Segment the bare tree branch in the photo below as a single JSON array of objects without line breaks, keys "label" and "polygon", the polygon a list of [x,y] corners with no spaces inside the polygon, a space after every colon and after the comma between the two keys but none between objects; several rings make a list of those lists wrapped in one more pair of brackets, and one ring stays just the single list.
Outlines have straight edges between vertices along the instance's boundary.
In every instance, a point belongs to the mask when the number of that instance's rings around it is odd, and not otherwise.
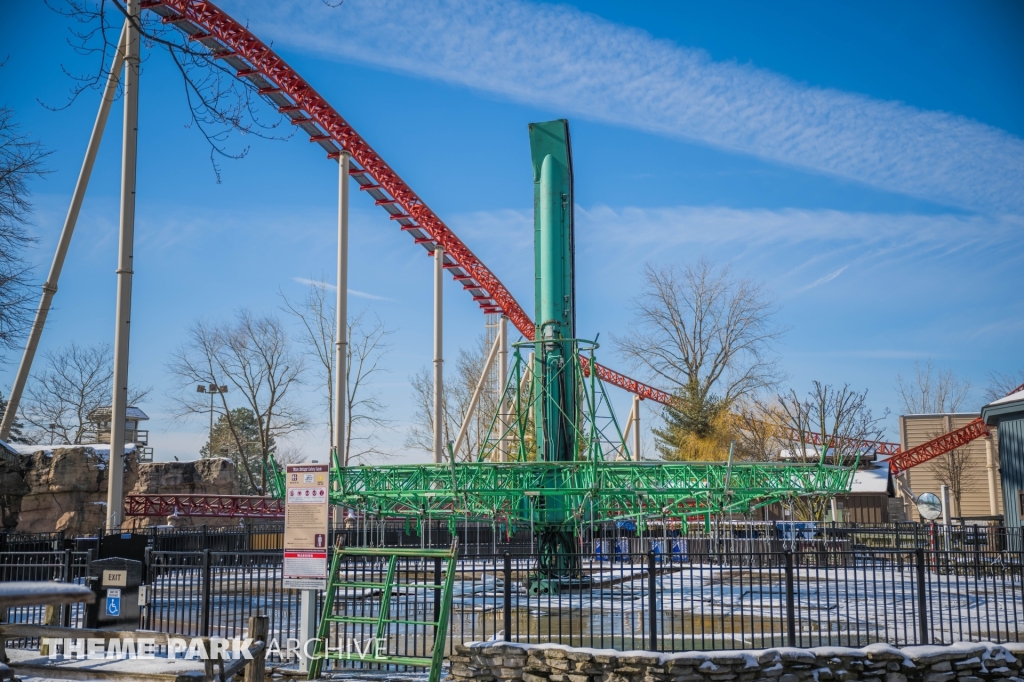
[{"label": "bare tree branch", "polygon": [[[962,502],[964,495],[978,490],[980,482],[978,467],[973,463],[969,447],[967,446],[954,449],[932,460],[925,465],[932,472],[939,484],[948,486],[954,505],[953,515],[963,516]],[[941,437],[942,433],[935,432],[933,438]]]},{"label": "bare tree branch", "polygon": [[4,360],[4,350],[13,348],[30,324],[33,312],[29,276],[30,268],[21,256],[22,251],[35,242],[25,230],[32,208],[27,180],[45,175],[43,161],[49,154],[38,142],[21,133],[14,119],[13,110],[0,106],[0,363]]},{"label": "bare tree branch", "polygon": [[990,372],[988,376],[989,380],[986,392],[986,397],[989,402],[997,400],[1010,394],[1018,387],[1024,384],[1024,369],[1005,373],[996,371]]},{"label": "bare tree branch", "polygon": [[[486,337],[481,336],[472,348],[460,350],[455,363],[455,372],[447,377],[444,386],[442,405],[444,420],[443,430],[445,443],[454,442],[466,416],[473,392],[482,373],[490,349],[487,345]],[[406,441],[406,447],[433,451],[433,373],[426,368],[410,378],[415,401],[413,426],[409,430]],[[467,430],[464,447],[455,453],[457,461],[475,461],[481,450],[493,417],[496,412],[498,397],[495,392],[484,391],[481,395],[472,419]]]},{"label": "bare tree branch", "polygon": [[[187,126],[198,129],[210,147],[210,162],[219,184],[220,174],[217,158],[241,159],[248,153],[248,146],[236,151],[229,150],[226,143],[232,132],[269,139],[285,139],[294,134],[291,130],[284,136],[271,134],[284,120],[275,108],[267,107],[273,122],[262,121],[263,100],[258,91],[247,79],[238,79],[232,69],[215,59],[214,54],[199,41],[189,41],[187,36],[170,25],[163,24],[158,17],[143,12],[139,19],[131,19],[147,47],[166,52],[181,75],[186,100],[189,107],[190,121]],[[97,67],[80,76],[63,69],[73,82],[68,101],[61,108],[69,107],[83,92],[101,87],[109,74],[108,70],[122,24],[127,16],[126,6],[116,0],[111,1],[116,11],[108,12],[105,0],[52,0],[51,8],[74,22],[68,42],[77,54],[97,59]]]},{"label": "bare tree branch", "polygon": [[[847,384],[838,387],[814,381],[812,388],[804,398],[791,388],[787,393],[776,395],[774,406],[761,412],[765,414],[775,414],[780,427],[794,430],[800,438],[790,443],[783,455],[792,461],[806,463],[824,462],[839,466],[852,466],[859,456],[869,454],[858,443],[880,441],[884,434],[883,422],[888,416],[888,411],[876,417],[867,405],[867,391],[860,392],[853,389]],[[793,507],[798,519],[811,520],[823,520],[830,498],[826,496],[808,496],[794,499]],[[826,445],[824,449],[807,441],[807,433],[817,434]]]},{"label": "bare tree branch", "polygon": [[267,490],[266,467],[276,441],[305,427],[307,423],[305,415],[293,402],[292,393],[300,382],[304,367],[302,357],[294,354],[282,324],[275,317],[258,317],[244,310],[238,313],[234,321],[218,325],[198,322],[191,327],[184,342],[174,353],[169,369],[179,380],[179,390],[175,398],[178,417],[209,415],[210,408],[205,395],[194,390],[197,383],[210,383],[229,386],[229,393],[219,393],[220,403],[214,411],[223,417],[239,452],[247,452],[242,425],[236,423],[228,402],[248,408],[256,418],[260,471],[254,472],[246,456],[240,459],[253,492],[263,493]]},{"label": "bare tree branch", "polygon": [[[370,318],[365,310],[348,320],[345,413],[345,442],[340,450],[340,461],[344,467],[373,455],[388,457],[392,454],[379,447],[379,432],[391,427],[391,420],[385,417],[387,410],[380,393],[370,388],[378,375],[389,371],[382,361],[392,347],[388,339],[393,334],[378,317]],[[282,293],[283,309],[299,321],[303,331],[302,337],[307,356],[314,360],[321,369],[319,382],[326,401],[328,435],[333,441],[334,425],[334,388],[336,324],[336,310],[331,299],[327,294],[331,287],[320,278],[311,282],[304,298],[297,302],[291,301]]]},{"label": "bare tree branch", "polygon": [[957,412],[965,402],[972,388],[970,381],[960,379],[949,369],[943,371],[935,368],[930,358],[923,364],[915,361],[913,377],[904,377],[901,373],[897,375],[897,388],[906,414],[936,414]]},{"label": "bare tree branch", "polygon": [[[87,436],[93,431],[88,418],[89,414],[99,407],[109,407],[111,403],[113,380],[113,354],[111,345],[106,343],[83,347],[73,344],[44,354],[44,365],[41,372],[33,375],[21,406],[21,416],[30,429],[27,438],[35,444],[82,444],[90,441]],[[148,395],[149,389],[130,387],[127,404],[135,407]]]},{"label": "bare tree branch", "polygon": [[709,260],[702,258],[692,265],[657,269],[648,263],[644,269],[645,288],[634,301],[635,322],[629,334],[615,337],[617,347],[635,367],[679,390],[694,382],[701,399],[716,392],[728,407],[736,400],[777,384],[780,377],[773,348],[783,333],[771,323],[778,308],[761,283],[733,277],[727,266],[720,269]]}]

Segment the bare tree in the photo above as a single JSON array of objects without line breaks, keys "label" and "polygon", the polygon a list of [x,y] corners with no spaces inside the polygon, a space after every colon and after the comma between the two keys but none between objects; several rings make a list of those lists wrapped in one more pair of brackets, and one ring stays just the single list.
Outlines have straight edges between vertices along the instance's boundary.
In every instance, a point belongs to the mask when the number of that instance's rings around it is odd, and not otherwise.
[{"label": "bare tree", "polygon": [[772,323],[778,309],[773,299],[760,282],[733,276],[728,266],[721,268],[703,256],[695,264],[657,268],[648,263],[644,268],[644,288],[634,302],[634,323],[629,334],[613,337],[618,348],[635,369],[670,387],[677,401],[662,412],[666,426],[656,448],[674,459],[691,459],[690,449],[718,451],[717,442],[728,442],[732,435],[715,431],[714,424],[732,425],[728,415],[735,401],[776,385],[780,379],[774,347],[783,332]]},{"label": "bare tree", "polygon": [[[231,151],[226,143],[231,132],[271,139],[284,139],[293,133],[283,136],[270,134],[283,120],[275,109],[259,105],[262,100],[256,87],[247,79],[237,78],[234,71],[200,40],[190,40],[188,36],[175,28],[173,22],[164,24],[160,17],[150,12],[143,12],[138,18],[132,20],[147,48],[166,53],[181,76],[184,94],[190,113],[189,126],[199,130],[209,145],[211,162],[216,178],[220,183],[220,169],[216,161],[218,157],[236,159],[244,157],[248,151],[247,147]],[[65,69],[73,83],[67,107],[83,92],[103,87],[127,10],[123,2],[100,0],[47,0],[51,8],[72,21],[70,44],[78,55],[93,59],[94,66],[84,73],[74,74]]]},{"label": "bare tree", "polygon": [[356,317],[349,320],[348,330],[346,418],[346,441],[341,465],[348,466],[372,455],[387,457],[392,454],[379,447],[378,435],[381,430],[391,428],[391,420],[385,417],[387,407],[378,391],[372,390],[372,383],[378,374],[390,371],[381,362],[392,347],[387,340],[393,331],[387,329],[378,316],[368,320],[365,310]]},{"label": "bare tree", "polygon": [[[976,491],[979,485],[978,467],[973,463],[969,447],[967,446],[954,449],[928,462],[926,466],[933,473],[940,484],[948,486],[950,494],[953,499],[956,515],[962,516],[962,500],[964,495]],[[939,437],[942,433],[935,433],[932,437]]]},{"label": "bare tree", "polygon": [[[883,421],[888,417],[888,411],[876,417],[867,405],[867,391],[860,392],[853,389],[847,384],[837,387],[814,380],[812,388],[805,397],[800,397],[794,389],[775,397],[781,426],[798,434],[798,439],[791,442],[786,455],[793,461],[801,463],[826,463],[839,466],[852,466],[859,456],[869,454],[861,443],[880,441],[884,433]],[[798,519],[807,520],[822,520],[831,500],[826,496],[809,496],[795,499],[792,506]],[[820,446],[810,441],[808,434],[816,434],[824,445]]]},{"label": "bare tree", "polygon": [[951,413],[959,410],[970,393],[972,387],[970,381],[958,378],[951,369],[941,370],[935,368],[930,358],[924,365],[915,361],[913,377],[904,377],[901,373],[897,375],[897,389],[906,414],[932,414]]},{"label": "bare tree", "polygon": [[[345,420],[345,442],[340,450],[340,461],[343,467],[372,455],[387,456],[391,454],[379,448],[379,431],[390,427],[391,421],[385,416],[387,409],[379,391],[371,390],[377,375],[389,372],[383,361],[392,346],[388,340],[393,333],[376,315],[371,319],[365,310],[348,320]],[[334,427],[334,390],[336,323],[336,310],[327,293],[332,287],[324,282],[314,280],[310,284],[305,297],[298,302],[292,301],[282,294],[285,310],[300,321],[303,331],[303,342],[307,355],[322,369],[319,373],[321,392],[326,399],[328,435],[333,439]]]},{"label": "bare tree", "polygon": [[783,438],[785,419],[780,408],[774,401],[766,402],[752,398],[748,398],[735,403],[733,412],[736,426],[735,432],[737,449],[736,454],[739,459],[762,462],[778,460],[783,449],[789,448],[789,442]]},{"label": "bare tree", "polygon": [[301,341],[307,356],[322,370],[318,374],[318,382],[322,394],[326,397],[327,405],[326,411],[328,421],[327,432],[330,439],[334,431],[334,391],[336,324],[337,319],[336,310],[328,295],[329,285],[322,280],[315,280],[310,283],[303,298],[298,301],[293,301],[280,291],[284,311],[298,320],[302,328]]},{"label": "bare tree", "polygon": [[[476,344],[468,349],[461,349],[456,360],[454,376],[449,375],[445,381],[443,395],[443,411],[445,422],[443,426],[445,445],[454,441],[466,417],[473,392],[482,374],[489,350],[485,337],[481,336]],[[433,371],[424,369],[410,378],[415,400],[414,422],[406,439],[406,447],[433,451]],[[475,461],[480,452],[497,409],[497,397],[493,392],[483,391],[467,430],[464,444],[456,454],[456,461]]]},{"label": "bare tree", "polygon": [[1024,370],[1018,370],[1015,372],[1010,372],[1004,373],[995,371],[988,373],[989,381],[986,392],[986,397],[989,402],[1005,397],[1021,387],[1024,383]]},{"label": "bare tree", "polygon": [[22,257],[21,252],[34,241],[27,233],[25,227],[32,209],[27,180],[44,175],[43,160],[49,153],[37,142],[22,134],[14,120],[14,113],[9,107],[0,107],[0,361],[4,360],[3,351],[13,348],[30,323],[32,310],[28,276],[30,269]]},{"label": "bare tree", "polygon": [[[21,415],[29,430],[26,438],[36,444],[62,445],[89,443],[89,435],[94,431],[88,420],[89,414],[99,407],[109,407],[111,401],[113,374],[113,355],[111,345],[106,343],[83,347],[74,344],[45,353],[42,371],[32,377],[21,406]],[[131,387],[128,397],[129,405],[135,406],[145,398],[150,390]]]},{"label": "bare tree", "polygon": [[178,378],[180,391],[175,399],[180,417],[208,415],[210,408],[205,395],[194,391],[197,384],[229,385],[229,393],[219,393],[220,405],[215,407],[216,414],[223,416],[238,452],[245,452],[247,443],[241,425],[235,424],[227,400],[249,409],[255,415],[261,471],[255,471],[246,458],[240,459],[253,492],[264,493],[267,489],[267,464],[276,441],[305,427],[307,423],[305,415],[292,401],[294,390],[301,381],[303,358],[294,353],[280,320],[269,316],[257,316],[244,310],[238,313],[234,321],[222,324],[196,323],[189,329],[186,339],[174,354],[168,369]]}]

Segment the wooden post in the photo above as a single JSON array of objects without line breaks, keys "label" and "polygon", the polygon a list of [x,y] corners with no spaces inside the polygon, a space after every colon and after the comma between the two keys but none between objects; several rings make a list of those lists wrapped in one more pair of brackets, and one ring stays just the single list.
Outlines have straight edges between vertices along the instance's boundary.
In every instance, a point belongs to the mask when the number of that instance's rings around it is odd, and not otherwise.
[{"label": "wooden post", "polygon": [[[43,625],[49,625],[54,626],[59,625],[60,605],[46,604],[44,614]],[[50,645],[44,642],[40,646],[40,656],[48,656],[50,653],[49,649]]]},{"label": "wooden post", "polygon": [[[264,647],[245,668],[244,682],[265,682],[265,667],[266,647]],[[248,629],[249,637],[255,641],[266,642],[269,634],[269,621],[267,616],[250,616],[248,620]]]}]

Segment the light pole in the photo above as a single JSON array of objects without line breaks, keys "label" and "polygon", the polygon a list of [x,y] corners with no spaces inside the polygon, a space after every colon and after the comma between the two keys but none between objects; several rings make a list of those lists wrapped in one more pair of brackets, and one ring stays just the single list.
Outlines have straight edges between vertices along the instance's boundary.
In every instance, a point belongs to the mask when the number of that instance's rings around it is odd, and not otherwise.
[{"label": "light pole", "polygon": [[213,451],[214,403],[214,396],[228,392],[228,387],[225,385],[219,386],[212,383],[208,385],[199,384],[197,387],[197,393],[208,393],[210,396],[210,413],[209,436],[209,446],[211,455]]}]

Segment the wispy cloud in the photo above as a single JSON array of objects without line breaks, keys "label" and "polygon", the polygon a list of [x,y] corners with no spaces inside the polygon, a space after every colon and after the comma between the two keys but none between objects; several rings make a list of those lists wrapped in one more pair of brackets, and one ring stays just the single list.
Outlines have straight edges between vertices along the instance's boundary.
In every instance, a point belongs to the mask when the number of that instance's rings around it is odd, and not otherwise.
[{"label": "wispy cloud", "polygon": [[834,280],[846,270],[848,269],[849,265],[845,265],[808,284],[798,289],[795,293],[802,293],[818,286]]},{"label": "wispy cloud", "polygon": [[[300,277],[292,277],[293,281],[308,286],[316,286],[324,288],[331,291],[337,291],[337,286],[326,282]],[[373,300],[388,301],[394,301],[395,299],[356,290],[349,288],[347,293],[351,296]]]},{"label": "wispy cloud", "polygon": [[491,92],[567,115],[574,115],[696,141],[942,203],[991,212],[1024,212],[1024,139],[964,117],[832,89],[811,87],[767,70],[733,62],[714,62],[706,52],[654,38],[644,31],[604,20],[571,7],[496,0],[349,0],[336,9],[321,3],[284,3],[267,0],[228,0],[227,6],[266,40],[338,59],[360,61]]},{"label": "wispy cloud", "polygon": [[1024,228],[1024,217],[940,214],[878,213],[796,209],[739,209],[716,206],[625,207],[615,208],[598,205],[587,208],[577,206],[576,213],[581,242],[592,232],[599,232],[600,238],[639,244],[661,245],[691,243],[712,245],[739,242],[753,245],[772,244],[816,243],[838,247],[846,244],[897,245],[905,250],[946,252],[952,249],[988,248],[998,244],[1014,242]]}]

